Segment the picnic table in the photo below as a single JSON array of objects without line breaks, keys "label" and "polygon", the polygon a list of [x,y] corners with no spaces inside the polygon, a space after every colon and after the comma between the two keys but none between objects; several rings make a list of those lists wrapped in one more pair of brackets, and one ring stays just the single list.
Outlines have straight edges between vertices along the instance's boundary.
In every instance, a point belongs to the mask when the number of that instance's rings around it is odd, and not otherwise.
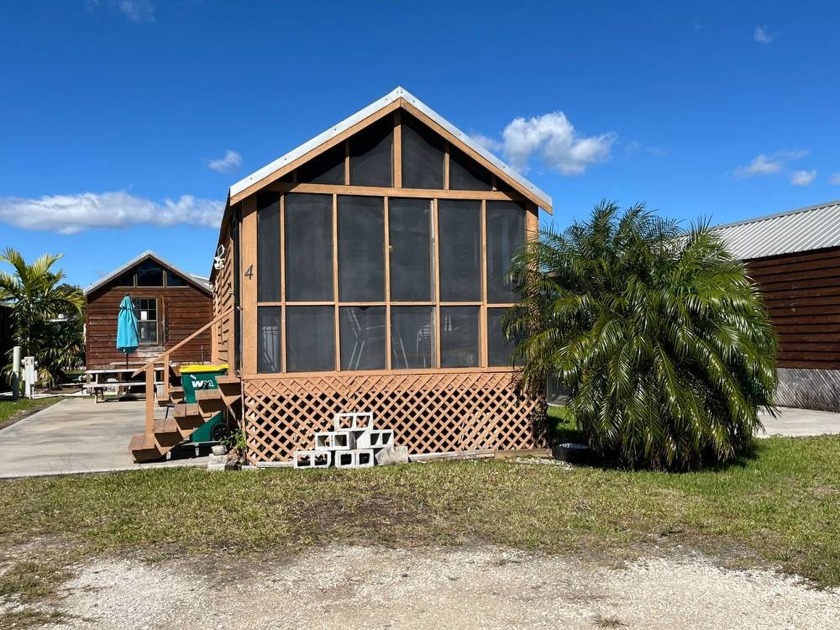
[{"label": "picnic table", "polygon": [[[86,393],[95,397],[95,402],[105,401],[105,394],[114,394],[118,397],[131,393],[132,388],[145,388],[145,380],[130,380],[132,375],[137,370],[136,366],[127,368],[110,368],[85,370],[85,383],[82,388]],[[155,370],[155,385],[163,385],[162,372],[163,368],[161,367]],[[160,371],[160,379],[157,378]]]}]

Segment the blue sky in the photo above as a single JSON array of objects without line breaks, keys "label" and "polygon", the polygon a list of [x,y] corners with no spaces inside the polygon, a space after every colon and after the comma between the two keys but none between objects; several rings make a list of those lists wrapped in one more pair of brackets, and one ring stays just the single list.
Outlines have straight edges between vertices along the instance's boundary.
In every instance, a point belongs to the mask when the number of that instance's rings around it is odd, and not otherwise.
[{"label": "blue sky", "polygon": [[1,4],[0,14],[0,247],[15,246],[31,259],[44,252],[62,252],[69,280],[84,286],[148,248],[193,273],[208,274],[216,238],[219,209],[231,184],[400,85],[466,132],[479,137],[555,199],[555,215],[542,217],[562,228],[605,197],[628,205],[641,200],[664,214],[688,221],[701,216],[723,223],[840,198],[840,84],[837,80],[836,30],[840,7],[829,2],[533,2],[513,4],[498,2],[227,2],[207,0],[38,0]]}]

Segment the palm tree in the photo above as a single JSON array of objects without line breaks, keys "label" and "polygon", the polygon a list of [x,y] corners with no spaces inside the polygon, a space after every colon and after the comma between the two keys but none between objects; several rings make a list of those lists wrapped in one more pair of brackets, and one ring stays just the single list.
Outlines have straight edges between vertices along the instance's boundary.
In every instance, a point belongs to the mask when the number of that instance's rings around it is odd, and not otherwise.
[{"label": "palm tree", "polygon": [[58,329],[53,320],[60,319],[80,321],[84,299],[81,289],[63,282],[65,275],[63,271],[52,269],[62,255],[44,254],[29,265],[19,252],[7,247],[0,255],[0,262],[8,263],[13,269],[13,273],[0,271],[0,300],[10,302],[12,306],[12,332],[15,342],[21,346],[25,356],[35,356],[44,372],[45,380],[50,381],[56,376],[55,371],[68,363],[67,347],[73,348],[73,340],[64,339],[68,332]]},{"label": "palm tree", "polygon": [[675,221],[660,218],[639,204],[622,213],[614,203],[603,202],[595,208],[589,222],[574,224],[562,233],[546,229],[516,257],[512,272],[520,293],[520,304],[510,312],[505,324],[508,335],[516,341],[516,355],[524,362],[523,383],[533,390],[543,387],[547,376],[555,377],[570,390],[569,406],[592,448],[604,457],[622,466],[685,470],[706,464],[730,462],[751,443],[754,432],[761,427],[756,413],[761,406],[773,412],[772,397],[775,390],[775,337],[760,296],[739,261],[733,258],[706,223],[682,230]]}]

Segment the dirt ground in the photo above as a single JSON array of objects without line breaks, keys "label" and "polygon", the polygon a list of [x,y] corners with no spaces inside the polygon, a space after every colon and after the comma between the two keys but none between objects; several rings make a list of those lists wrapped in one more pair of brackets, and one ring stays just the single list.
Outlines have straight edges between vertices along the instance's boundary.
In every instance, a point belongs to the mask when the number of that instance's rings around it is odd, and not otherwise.
[{"label": "dirt ground", "polygon": [[240,628],[557,628],[836,628],[840,614],[840,589],[817,591],[795,578],[761,570],[741,571],[722,569],[704,557],[663,555],[627,564],[612,561],[539,555],[490,547],[394,550],[365,547],[335,547],[289,559],[274,559],[257,566],[232,558],[163,560],[152,563],[126,559],[99,559],[75,568],[76,577],[64,585],[59,609],[75,617],[52,628]]}]

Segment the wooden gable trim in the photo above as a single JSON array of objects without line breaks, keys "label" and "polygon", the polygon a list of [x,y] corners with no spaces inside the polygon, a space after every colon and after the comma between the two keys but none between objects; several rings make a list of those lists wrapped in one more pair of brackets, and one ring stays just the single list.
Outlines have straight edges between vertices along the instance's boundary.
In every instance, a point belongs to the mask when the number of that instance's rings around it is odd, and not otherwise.
[{"label": "wooden gable trim", "polygon": [[330,149],[342,143],[353,135],[395,111],[400,107],[401,99],[396,99],[381,109],[346,129],[313,149],[290,162],[258,181],[232,196],[229,203],[232,206],[276,181],[288,173]]},{"label": "wooden gable trim", "polygon": [[[196,280],[189,275],[157,257],[157,256],[150,252],[132,264],[124,266],[113,271],[109,275],[113,276],[94,288],[88,291],[85,295],[86,302],[99,296],[97,294],[108,287],[109,283],[126,273],[135,271],[137,267],[150,259],[160,266],[164,269],[178,276],[182,279],[190,286],[212,298],[212,289]],[[172,287],[165,286],[161,287],[122,287],[128,290],[140,288],[161,289],[177,289],[181,287]]]}]

